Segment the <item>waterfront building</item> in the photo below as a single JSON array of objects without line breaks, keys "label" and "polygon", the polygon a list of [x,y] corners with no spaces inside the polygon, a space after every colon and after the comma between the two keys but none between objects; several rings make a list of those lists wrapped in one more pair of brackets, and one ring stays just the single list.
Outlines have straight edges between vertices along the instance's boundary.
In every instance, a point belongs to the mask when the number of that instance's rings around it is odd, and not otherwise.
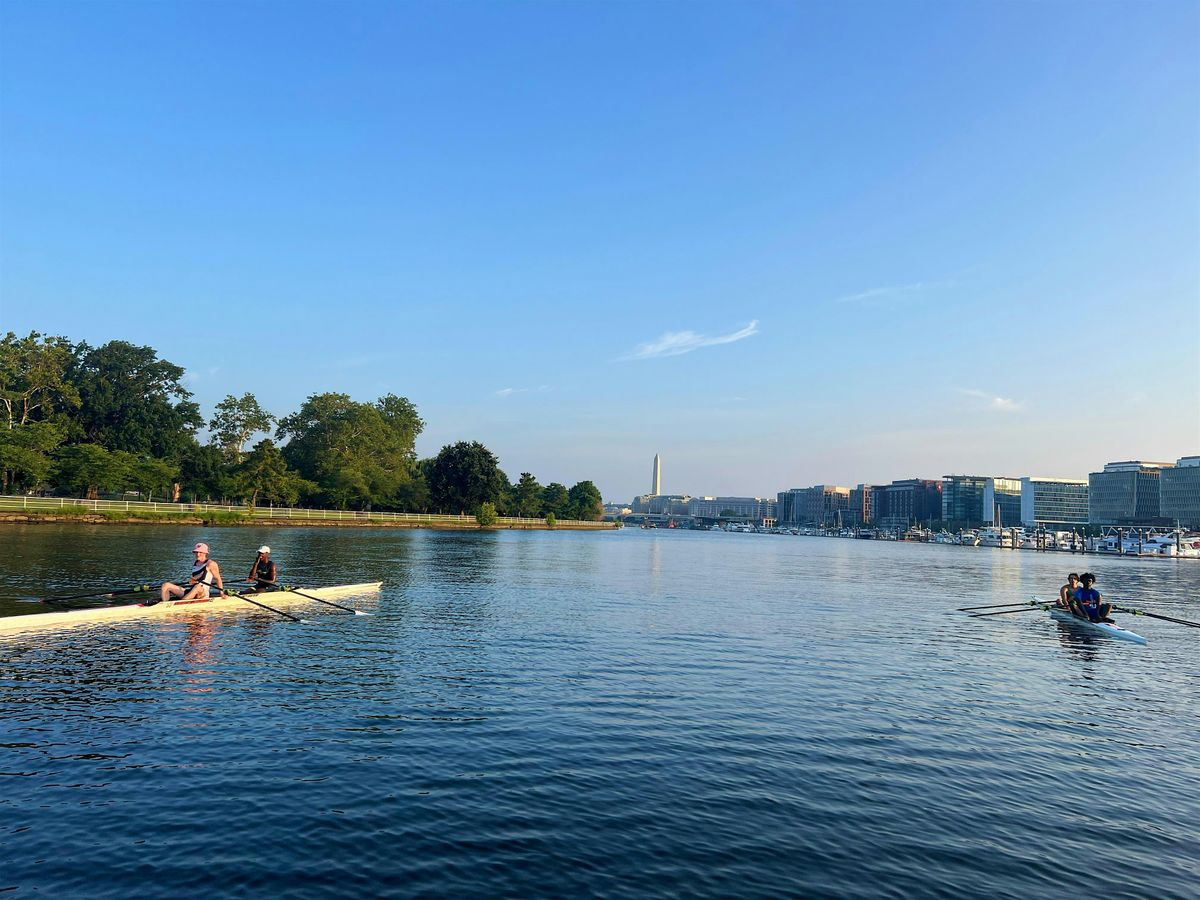
[{"label": "waterfront building", "polygon": [[1187,456],[1179,459],[1173,467],[1163,469],[1159,478],[1160,500],[1160,515],[1181,527],[1192,529],[1200,529],[1200,456]]},{"label": "waterfront building", "polygon": [[1088,524],[1088,482],[1084,480],[1037,477],[1022,477],[1021,482],[1021,510],[1020,523],[1026,526],[1048,526],[1058,528],[1069,528]]},{"label": "waterfront building", "polygon": [[1017,525],[1021,522],[1021,491],[1022,487],[1020,479],[998,477],[988,478],[984,488],[981,518],[984,523],[999,527],[1009,527]]},{"label": "waterfront building", "polygon": [[1088,522],[1092,525],[1160,525],[1160,472],[1173,467],[1174,463],[1136,461],[1108,462],[1101,472],[1090,473],[1088,479]]},{"label": "waterfront building", "polygon": [[871,524],[874,519],[872,502],[876,489],[874,485],[860,484],[855,488],[850,490],[845,518],[845,524],[850,526],[859,527]]},{"label": "waterfront building", "polygon": [[942,501],[941,520],[947,524],[953,523],[957,527],[974,527],[978,525],[990,523],[991,519],[983,517],[985,491],[989,480],[986,476],[946,475],[941,479],[942,489]]},{"label": "waterfront building", "polygon": [[689,501],[687,514],[695,518],[710,519],[733,519],[761,524],[769,520],[773,522],[776,518],[776,501],[768,498],[750,497],[692,497]]},{"label": "waterfront building", "polygon": [[888,514],[887,497],[887,485],[872,485],[868,487],[870,496],[869,502],[871,518],[870,523],[877,526]]},{"label": "waterfront building", "polygon": [[688,515],[688,507],[691,497],[687,495],[653,495],[648,494],[635,497],[631,505],[633,513],[641,515],[645,514],[654,515],[682,516]]},{"label": "waterfront building", "polygon": [[942,512],[941,481],[912,478],[894,481],[885,488],[883,494],[883,514],[876,518],[875,523],[885,529],[906,529],[912,524],[940,521]]},{"label": "waterfront building", "polygon": [[807,488],[794,488],[779,494],[777,500],[777,520],[782,524],[794,526],[804,525],[809,526],[838,525],[843,524],[849,505],[850,489],[845,487],[821,485]]}]

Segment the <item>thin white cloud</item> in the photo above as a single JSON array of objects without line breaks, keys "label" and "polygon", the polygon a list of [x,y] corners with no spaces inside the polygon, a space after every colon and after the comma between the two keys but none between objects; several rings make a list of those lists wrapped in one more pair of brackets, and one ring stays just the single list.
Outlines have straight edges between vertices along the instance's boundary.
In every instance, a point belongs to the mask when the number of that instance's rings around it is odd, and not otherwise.
[{"label": "thin white cloud", "polygon": [[981,390],[960,388],[958,392],[963,395],[985,401],[987,408],[994,411],[1010,413],[1019,411],[1022,407],[1021,403],[1012,399],[991,394]]},{"label": "thin white cloud", "polygon": [[840,304],[859,304],[871,306],[885,305],[899,302],[909,299],[922,292],[936,288],[949,286],[951,282],[940,281],[936,282],[918,282],[910,284],[880,287],[837,298],[832,302]]},{"label": "thin white cloud", "polygon": [[627,355],[620,357],[618,361],[640,360],[682,355],[701,348],[731,343],[750,337],[758,333],[758,320],[752,320],[747,326],[729,334],[713,336],[698,334],[692,331],[670,332],[665,333],[656,340],[638,345],[636,349]]},{"label": "thin white cloud", "polygon": [[549,385],[540,385],[535,387],[523,387],[519,388],[507,387],[496,391],[495,395],[501,397],[507,397],[515,394],[528,393],[543,393],[550,390]]}]

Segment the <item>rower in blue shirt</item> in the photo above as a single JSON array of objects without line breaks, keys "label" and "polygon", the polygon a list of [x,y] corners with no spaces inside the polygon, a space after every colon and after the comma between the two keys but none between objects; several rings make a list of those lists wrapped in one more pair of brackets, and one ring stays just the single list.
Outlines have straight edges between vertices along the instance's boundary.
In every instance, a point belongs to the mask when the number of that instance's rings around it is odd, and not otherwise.
[{"label": "rower in blue shirt", "polygon": [[1096,580],[1096,576],[1088,571],[1080,576],[1080,587],[1076,590],[1072,599],[1072,610],[1074,614],[1088,619],[1093,622],[1113,622],[1109,617],[1111,609],[1111,604],[1103,603],[1101,594],[1093,586]]}]

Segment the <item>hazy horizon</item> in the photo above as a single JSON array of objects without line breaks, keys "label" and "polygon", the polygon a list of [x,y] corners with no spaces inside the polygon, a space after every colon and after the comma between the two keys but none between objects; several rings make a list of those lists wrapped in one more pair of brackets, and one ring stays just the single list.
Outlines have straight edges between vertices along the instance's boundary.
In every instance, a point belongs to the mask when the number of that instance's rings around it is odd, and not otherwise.
[{"label": "hazy horizon", "polygon": [[428,426],[416,445],[423,457],[456,440],[482,440],[512,478],[528,470],[543,482],[593,479],[608,502],[648,492],[653,455],[662,453],[664,493],[773,496],[785,488],[961,474],[1083,477],[1115,459],[1171,460],[1200,452],[1200,13],[1197,3],[887,4],[241,4],[5,3],[0,17],[0,330],[148,344],[182,367],[207,419],[223,396],[250,391],[276,415],[295,411],[309,394],[336,390],[366,401],[392,391],[413,400]]}]

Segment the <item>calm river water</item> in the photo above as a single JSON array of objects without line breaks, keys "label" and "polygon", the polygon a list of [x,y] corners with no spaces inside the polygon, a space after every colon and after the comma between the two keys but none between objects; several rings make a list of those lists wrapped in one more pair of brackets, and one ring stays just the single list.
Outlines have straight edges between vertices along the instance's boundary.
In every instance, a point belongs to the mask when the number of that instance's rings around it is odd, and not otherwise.
[{"label": "calm river water", "polygon": [[[301,626],[262,612],[186,617],[0,639],[0,888],[20,897],[483,896],[1196,897],[1200,888],[1200,630],[1144,618],[1125,622],[1151,640],[1147,647],[1090,635],[1036,611],[974,620],[954,608],[1054,595],[1068,569],[1091,568],[1106,596],[1200,621],[1200,564],[796,537],[681,532],[555,533],[6,526],[0,529],[0,595],[39,595],[181,576],[192,542],[207,539],[227,575],[245,575],[258,543],[271,543],[284,580],[323,584],[384,580],[384,592],[353,601],[376,615],[356,618],[319,606]],[[29,606],[0,600],[0,615]]]}]

